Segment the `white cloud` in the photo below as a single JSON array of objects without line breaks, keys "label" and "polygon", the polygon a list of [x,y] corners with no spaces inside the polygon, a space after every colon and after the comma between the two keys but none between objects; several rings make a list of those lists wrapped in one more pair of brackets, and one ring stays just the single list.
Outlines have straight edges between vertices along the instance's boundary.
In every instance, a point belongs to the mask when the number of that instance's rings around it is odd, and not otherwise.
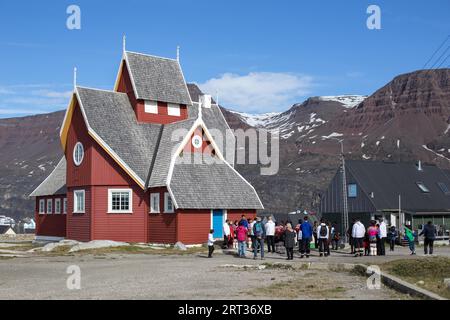
[{"label": "white cloud", "polygon": [[313,80],[310,76],[287,73],[261,72],[253,72],[246,75],[241,75],[230,73],[226,73],[217,78],[210,79],[203,83],[198,84],[202,91],[214,95],[219,94],[219,103],[224,106],[246,112],[261,113],[272,111],[282,111],[291,105],[300,101],[301,97],[309,94],[313,85]]},{"label": "white cloud", "polygon": [[64,92],[48,90],[35,90],[31,92],[34,95],[49,98],[63,98],[67,99],[71,97],[73,93],[73,91],[64,91]]},{"label": "white cloud", "polygon": [[66,90],[71,85],[29,84],[18,84],[16,85],[0,85],[0,115],[11,115],[9,116],[43,113],[65,108],[66,107],[73,91]]}]

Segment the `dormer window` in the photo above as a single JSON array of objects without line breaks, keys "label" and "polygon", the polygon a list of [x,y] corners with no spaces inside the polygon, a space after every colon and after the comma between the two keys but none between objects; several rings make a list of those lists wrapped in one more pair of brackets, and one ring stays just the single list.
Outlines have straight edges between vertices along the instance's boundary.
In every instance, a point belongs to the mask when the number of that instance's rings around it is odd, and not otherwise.
[{"label": "dormer window", "polygon": [[168,115],[173,116],[180,116],[180,106],[181,105],[177,104],[168,103]]},{"label": "dormer window", "polygon": [[157,101],[153,101],[145,100],[145,113],[147,113],[158,114],[158,108]]}]

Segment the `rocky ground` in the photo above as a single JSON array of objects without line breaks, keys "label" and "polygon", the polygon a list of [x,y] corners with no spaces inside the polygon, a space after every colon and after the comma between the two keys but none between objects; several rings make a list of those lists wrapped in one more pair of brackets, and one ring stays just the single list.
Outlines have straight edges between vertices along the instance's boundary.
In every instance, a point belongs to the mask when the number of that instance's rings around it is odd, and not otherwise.
[{"label": "rocky ground", "polygon": [[[411,299],[409,295],[404,295],[383,286],[380,290],[369,290],[366,285],[366,278],[350,271],[342,270],[315,268],[306,269],[300,266],[303,261],[296,256],[293,261],[286,261],[283,254],[269,254],[264,261],[251,259],[250,252],[247,259],[240,259],[219,250],[211,260],[207,258],[205,252],[197,250],[190,254],[172,254],[150,251],[146,253],[129,251],[129,246],[127,251],[98,251],[89,254],[73,253],[46,255],[42,253],[26,253],[20,258],[0,257],[0,299],[185,299],[372,299]],[[400,248],[394,253],[389,253],[384,257],[368,257],[354,258],[344,251],[334,253],[330,258],[320,258],[315,251],[308,260],[320,266],[348,263],[380,264],[398,259],[410,259],[406,248]],[[66,284],[69,277],[68,266],[80,266],[81,276],[81,290],[68,290]],[[442,247],[436,249],[437,255],[450,256],[450,247]],[[17,251],[19,247],[11,247],[11,244],[1,244],[0,251]]]}]

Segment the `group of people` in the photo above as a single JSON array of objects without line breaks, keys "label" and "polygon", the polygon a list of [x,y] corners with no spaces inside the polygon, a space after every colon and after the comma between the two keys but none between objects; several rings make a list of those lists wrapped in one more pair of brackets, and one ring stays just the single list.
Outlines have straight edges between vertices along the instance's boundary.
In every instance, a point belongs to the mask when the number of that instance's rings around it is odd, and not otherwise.
[{"label": "group of people", "polygon": [[[263,261],[264,257],[264,248],[266,244],[268,253],[275,253],[275,243],[276,229],[281,230],[281,239],[284,243],[288,260],[292,260],[294,249],[298,244],[300,258],[309,257],[310,253],[311,244],[314,240],[315,248],[319,248],[320,256],[326,256],[330,255],[330,243],[333,250],[337,250],[340,238],[340,234],[336,230],[335,226],[322,220],[320,224],[311,225],[307,215],[294,228],[291,222],[287,222],[277,227],[271,217],[267,217],[267,221],[264,225],[261,218],[248,219],[243,214],[240,221],[234,221],[226,220],[223,226],[223,236],[224,234],[223,247],[229,249],[233,248],[237,250],[239,257],[245,258],[245,252],[247,247],[253,251],[253,258],[257,260],[258,254]],[[210,230],[208,245],[213,246],[213,239],[212,235],[215,230]],[[210,248],[210,257],[214,248]]]},{"label": "group of people", "polygon": [[[362,256],[364,251],[364,256],[382,256],[386,254],[385,249],[385,243],[389,242],[390,251],[394,251],[396,242],[399,238],[399,232],[395,226],[391,226],[388,231],[387,225],[381,217],[379,221],[371,220],[367,229],[359,219],[353,219],[353,220],[347,232],[349,237],[349,241],[351,246],[351,253],[356,256]],[[411,255],[416,255],[415,247],[416,237],[424,235],[424,254],[433,254],[433,245],[436,235],[436,229],[432,222],[428,221],[419,234],[413,230],[409,223],[404,226],[404,238],[407,240]]]},{"label": "group of people", "polygon": [[[257,260],[259,252],[260,259],[264,260],[264,247],[266,243],[268,253],[275,253],[275,240],[276,234],[284,244],[288,261],[293,259],[294,248],[298,245],[300,258],[309,258],[311,246],[318,249],[320,257],[330,256],[330,250],[338,250],[341,240],[341,236],[337,229],[336,225],[321,219],[319,224],[316,220],[312,226],[307,215],[294,227],[290,221],[276,227],[271,217],[267,217],[267,221],[264,225],[261,218],[247,219],[243,214],[240,221],[226,221],[223,226],[224,238],[223,242],[224,248],[236,249],[239,257],[244,258],[247,247],[253,251],[253,258]],[[385,242],[389,243],[390,251],[394,251],[396,242],[400,234],[393,225],[389,229],[382,218],[377,221],[371,220],[367,229],[359,219],[355,218],[347,231],[351,252],[355,257],[364,256],[385,256]],[[425,254],[433,254],[433,245],[436,235],[436,229],[430,220],[418,236],[425,235],[424,248]],[[404,229],[405,238],[408,242],[411,254],[415,256],[415,241],[417,234],[407,224]],[[210,230],[208,239],[209,257],[211,257],[214,250],[214,230]]]}]

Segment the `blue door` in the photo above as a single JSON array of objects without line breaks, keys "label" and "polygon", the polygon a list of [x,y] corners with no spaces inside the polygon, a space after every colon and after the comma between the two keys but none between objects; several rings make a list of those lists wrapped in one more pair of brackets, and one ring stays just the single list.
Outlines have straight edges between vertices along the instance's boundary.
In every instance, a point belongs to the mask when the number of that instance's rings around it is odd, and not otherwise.
[{"label": "blue door", "polygon": [[213,210],[212,225],[213,230],[214,228],[214,235],[213,233],[214,238],[222,238],[223,236],[223,222],[224,224],[223,215],[223,210]]}]

